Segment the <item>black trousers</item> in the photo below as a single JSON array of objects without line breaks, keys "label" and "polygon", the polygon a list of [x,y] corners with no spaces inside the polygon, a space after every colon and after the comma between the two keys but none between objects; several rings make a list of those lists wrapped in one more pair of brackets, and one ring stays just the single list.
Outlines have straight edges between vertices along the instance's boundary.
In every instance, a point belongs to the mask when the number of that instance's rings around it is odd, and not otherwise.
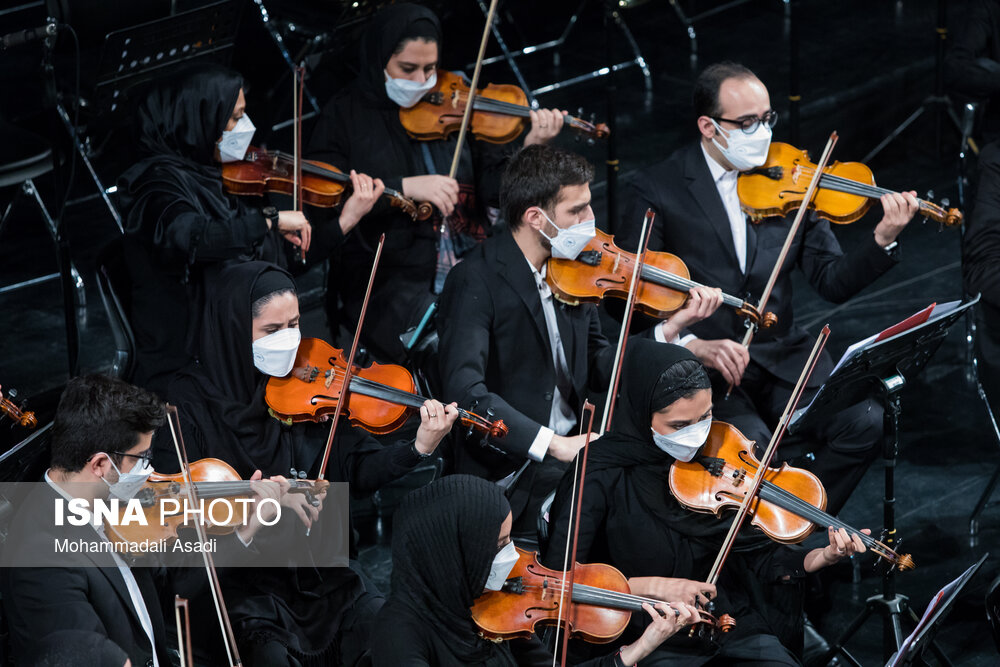
[{"label": "black trousers", "polygon": [[[785,460],[781,452],[804,445],[816,458],[803,466],[818,476],[827,491],[827,513],[837,515],[873,460],[880,454],[883,430],[883,412],[880,406],[869,399],[831,415],[817,428],[785,436],[775,456],[774,464]],[[778,378],[751,360],[739,386],[726,399],[727,384],[719,374],[712,371],[714,403],[714,419],[731,423],[748,438],[756,440],[759,454],[765,448],[794,388],[792,384]],[[818,390],[818,387],[806,390],[799,407],[805,407]]]}]

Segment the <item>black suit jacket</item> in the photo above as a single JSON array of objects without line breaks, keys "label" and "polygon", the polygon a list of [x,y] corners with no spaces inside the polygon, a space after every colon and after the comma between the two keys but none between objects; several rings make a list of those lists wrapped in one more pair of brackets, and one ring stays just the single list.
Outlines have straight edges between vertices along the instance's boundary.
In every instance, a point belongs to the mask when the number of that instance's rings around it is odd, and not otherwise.
[{"label": "black suit jacket", "polygon": [[[507,437],[490,441],[492,446],[508,454],[505,458],[482,446],[478,434],[456,448],[455,466],[458,471],[498,480],[520,466],[541,426],[548,425],[555,383],[555,371],[540,294],[530,267],[509,231],[504,230],[488,240],[451,270],[441,295],[438,322],[440,337],[440,365],[445,399],[482,414],[491,407],[510,429]],[[609,378],[614,351],[602,333],[596,308],[592,305],[569,306],[556,301],[556,316],[575,395],[565,398],[577,408],[589,389],[604,390]]]},{"label": "black suit jacket", "polygon": [[[630,185],[626,210],[615,240],[622,249],[634,250],[638,244],[643,216],[648,207],[657,213],[649,240],[649,250],[672,252],[685,262],[694,281],[713,287],[719,287],[726,293],[757,304],[795,216],[769,218],[758,224],[747,224],[746,273],[740,270],[729,219],[701,148],[697,141],[675,152],[669,158],[638,174]],[[777,315],[778,325],[758,331],[750,348],[750,358],[781,379],[795,383],[815,339],[793,321],[791,272],[798,266],[822,297],[836,303],[844,302],[896,263],[871,237],[845,255],[831,230],[828,222],[809,215],[803,221],[765,309]],[[713,316],[692,326],[690,332],[704,339],[741,339],[745,330],[742,320],[732,308],[721,307]],[[825,352],[811,379],[812,386],[822,383],[832,369],[832,360]]]},{"label": "black suit jacket", "polygon": [[[135,667],[152,665],[153,649],[137,615],[123,577],[109,554],[81,554],[59,554],[60,567],[4,568],[0,580],[4,607],[10,630],[15,658],[20,662],[44,636],[60,630],[87,630],[105,635],[125,651]],[[98,538],[90,526],[60,528],[58,533],[53,524],[52,507],[57,494],[44,482],[33,488],[12,523],[4,550],[21,547],[37,549],[31,553],[52,552],[53,540],[57,538],[81,539],[89,542]],[[164,667],[171,665],[166,649],[164,622],[154,581],[154,568],[137,567],[132,569],[151,619],[159,666]]]}]

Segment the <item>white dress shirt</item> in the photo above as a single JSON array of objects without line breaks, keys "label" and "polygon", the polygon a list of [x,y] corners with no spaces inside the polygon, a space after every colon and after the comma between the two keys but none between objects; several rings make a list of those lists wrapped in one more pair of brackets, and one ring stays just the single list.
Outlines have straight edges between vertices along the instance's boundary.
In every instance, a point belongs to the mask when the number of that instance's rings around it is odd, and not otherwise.
[{"label": "white dress shirt", "polygon": [[546,265],[539,271],[527,260],[537,286],[547,328],[556,376],[556,382],[552,392],[553,396],[548,426],[542,426],[529,449],[528,455],[531,460],[542,461],[556,432],[563,436],[571,431],[576,422],[576,417],[564,391],[571,391],[570,376],[556,317],[554,299],[551,291],[545,280]]},{"label": "white dress shirt", "polygon": [[741,272],[746,273],[746,254],[747,250],[746,217],[741,208],[737,190],[737,180],[740,172],[736,170],[727,170],[711,157],[702,142],[701,147],[705,159],[728,216],[733,238],[734,246]]},{"label": "white dress shirt", "polygon": [[[123,579],[129,594],[134,609],[149,640],[152,651],[154,667],[159,666],[151,619],[137,582],[129,567],[114,550],[108,550],[116,565]],[[51,479],[47,470],[44,476],[45,481],[61,496],[67,500],[74,499],[64,492],[62,488]],[[94,527],[95,532],[103,541],[109,541],[103,530]]]}]

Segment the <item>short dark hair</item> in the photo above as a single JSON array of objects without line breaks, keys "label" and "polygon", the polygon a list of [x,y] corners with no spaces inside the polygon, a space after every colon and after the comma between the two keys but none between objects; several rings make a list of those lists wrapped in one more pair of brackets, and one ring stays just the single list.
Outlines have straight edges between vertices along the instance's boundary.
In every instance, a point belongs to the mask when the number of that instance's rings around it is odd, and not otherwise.
[{"label": "short dark hair", "polygon": [[124,452],[136,446],[141,434],[153,431],[164,423],[166,414],[163,402],[151,392],[110,376],[94,374],[78,377],[70,380],[60,399],[52,429],[51,452],[51,467],[73,473],[81,470],[96,453]]},{"label": "short dark hair", "polygon": [[592,165],[582,157],[572,152],[543,144],[534,144],[521,149],[509,162],[502,176],[500,195],[500,204],[507,224],[512,231],[521,227],[523,213],[533,205],[548,209],[558,203],[560,190],[565,186],[582,185],[590,182],[595,174]]},{"label": "short dark hair", "polygon": [[695,117],[707,116],[712,118],[720,116],[722,112],[719,102],[719,94],[721,86],[726,79],[737,78],[758,78],[750,69],[741,64],[729,61],[724,61],[710,66],[701,72],[695,83],[692,98]]}]

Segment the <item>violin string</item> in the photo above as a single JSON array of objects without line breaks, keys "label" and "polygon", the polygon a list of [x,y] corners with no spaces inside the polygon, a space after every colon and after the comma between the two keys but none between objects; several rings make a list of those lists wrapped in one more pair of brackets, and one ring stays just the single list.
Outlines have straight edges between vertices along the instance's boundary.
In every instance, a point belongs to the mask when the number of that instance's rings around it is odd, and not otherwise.
[{"label": "violin string", "polygon": [[[351,391],[374,398],[380,399],[419,409],[427,399],[418,394],[412,393],[352,374],[351,381]],[[492,426],[490,422],[461,408],[457,408],[459,417],[487,427]],[[333,372],[334,380],[342,380],[347,371],[332,366],[329,370]],[[370,393],[364,393],[366,389]]]},{"label": "violin string", "polygon": [[[514,103],[477,96],[474,103],[474,109],[481,111],[493,112],[524,117],[530,117],[530,107]],[[567,115],[564,121],[573,127],[583,129],[590,129],[591,124],[573,116]],[[467,103],[467,94],[462,93],[459,97],[460,102]]]},{"label": "violin string", "polygon": [[[574,601],[588,601],[583,598],[598,602],[618,602],[619,604],[632,603],[633,608],[640,608],[643,602],[653,605],[663,603],[663,601],[621,592],[604,589],[583,584],[574,584],[572,597]],[[540,589],[554,594],[566,592],[566,581],[561,579],[549,579],[550,584],[544,586],[536,584],[529,584],[522,586],[526,590]],[[582,592],[585,596],[579,596]]]},{"label": "violin string", "polygon": [[[658,279],[663,286],[684,291],[690,291],[691,288],[704,286],[702,284],[689,280],[677,275],[647,264],[642,267],[642,276],[644,279],[651,277]],[[741,307],[745,304],[743,301],[727,294],[723,294],[723,300],[726,305],[733,307]]]},{"label": "violin string", "polygon": [[[321,176],[325,176],[342,183],[350,182],[349,176],[337,171],[318,166],[304,161],[301,168],[303,172]],[[276,151],[272,152],[261,152],[265,156],[273,156],[282,159],[293,160],[293,157],[281,151]]]},{"label": "violin string", "polygon": [[[836,184],[841,191],[862,196],[871,197],[875,192],[875,196],[880,196],[884,194],[892,194],[893,191],[874,185],[864,183],[843,177],[828,173],[824,173],[821,178],[820,184]],[[803,174],[811,176],[815,173],[815,169],[810,167],[800,167]]]},{"label": "violin string", "polygon": [[[843,528],[853,534],[857,534],[865,545],[874,549],[881,548],[885,549],[895,557],[897,554],[870,535],[865,534],[814,506],[777,485],[765,479],[762,485],[762,491],[766,489],[775,495],[780,496],[781,500],[793,506],[784,507],[774,500],[765,499],[762,494],[761,499],[776,505],[812,522],[817,525],[830,526],[837,528]],[[724,469],[728,471],[737,472],[736,468],[727,464]],[[753,476],[747,474],[748,478]]]}]

